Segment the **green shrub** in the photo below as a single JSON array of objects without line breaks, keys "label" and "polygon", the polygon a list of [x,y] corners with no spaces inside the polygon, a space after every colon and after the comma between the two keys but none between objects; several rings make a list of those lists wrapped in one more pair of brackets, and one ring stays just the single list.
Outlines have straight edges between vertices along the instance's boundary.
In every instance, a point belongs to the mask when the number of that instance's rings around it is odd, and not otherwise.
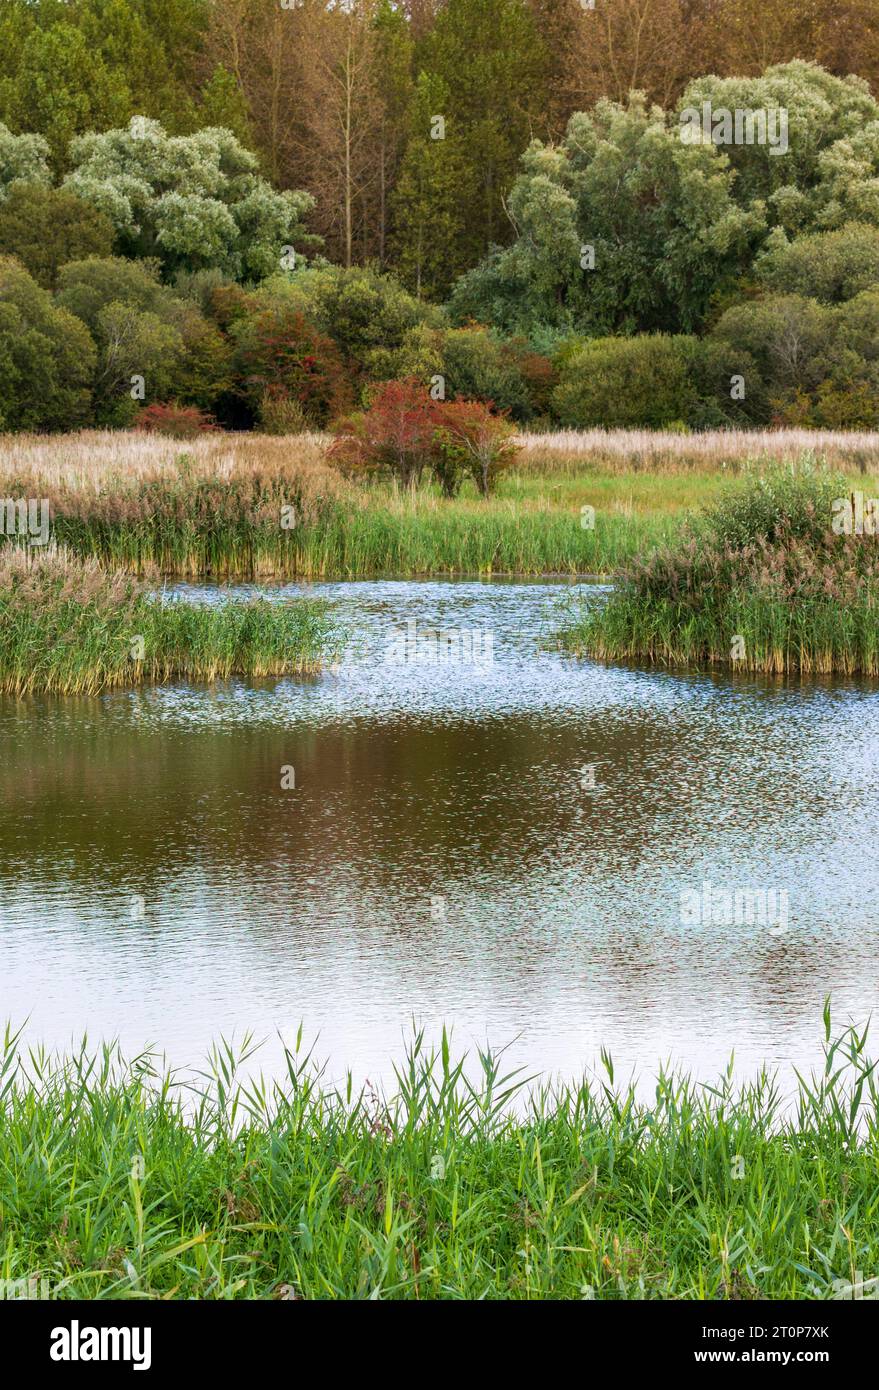
[{"label": "green shrub", "polygon": [[852,222],[837,230],[798,237],[791,243],[781,234],[775,233],[764,255],[757,260],[756,268],[761,281],[772,291],[783,294],[799,294],[830,304],[844,302],[872,286],[879,286],[879,228],[863,223]]},{"label": "green shrub", "polygon": [[105,215],[68,192],[35,184],[15,183],[0,206],[0,253],[16,256],[41,287],[51,289],[55,287],[59,268],[68,262],[92,256],[109,257],[113,249],[114,235],[112,224]]},{"label": "green shrub", "polygon": [[439,310],[418,300],[407,292],[397,280],[370,267],[343,267],[322,263],[286,274],[280,273],[263,282],[254,297],[261,308],[282,304],[299,312],[332,340],[348,364],[359,370],[367,369],[372,352],[398,351],[410,330],[423,323],[439,326],[443,318]]},{"label": "green shrub", "polygon": [[692,376],[700,344],[694,337],[655,334],[626,338],[599,338],[585,341],[577,347],[566,346],[557,359],[559,380],[550,400],[561,424],[577,428],[600,426],[611,428],[642,427],[661,429],[676,421],[689,422],[698,411],[699,400]]}]

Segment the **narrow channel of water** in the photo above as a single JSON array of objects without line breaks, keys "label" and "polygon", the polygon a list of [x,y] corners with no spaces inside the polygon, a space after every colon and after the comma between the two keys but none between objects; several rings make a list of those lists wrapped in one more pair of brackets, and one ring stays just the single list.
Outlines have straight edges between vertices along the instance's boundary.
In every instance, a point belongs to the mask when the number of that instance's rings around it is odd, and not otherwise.
[{"label": "narrow channel of water", "polygon": [[[619,1077],[637,1068],[647,1089],[659,1059],[670,1058],[713,1080],[735,1048],[737,1069],[748,1073],[760,1062],[808,1068],[819,1056],[822,996],[832,991],[836,1021],[863,1020],[879,1003],[879,915],[872,875],[879,858],[879,686],[851,681],[796,682],[647,672],[575,662],[545,648],[568,586],[547,583],[359,582],[308,586],[335,603],[353,638],[340,668],[318,677],[0,703],[0,1016],[29,1022],[28,1037],[61,1046],[80,1036],[119,1037],[128,1051],[158,1042],[177,1064],[197,1064],[220,1033],[266,1036],[265,1067],[281,1060],[276,1030],[292,1035],[301,1019],[332,1074],[389,1080],[411,1018],[433,1030],[445,1019],[461,1046],[511,1041],[510,1063],[569,1077],[593,1068],[601,1043],[613,1052]],[[730,921],[722,891],[756,894]],[[443,629],[448,660],[426,663],[435,629]],[[211,603],[241,591],[186,587],[185,593]],[[706,913],[705,882],[718,891]],[[758,920],[762,893],[772,920]]]}]

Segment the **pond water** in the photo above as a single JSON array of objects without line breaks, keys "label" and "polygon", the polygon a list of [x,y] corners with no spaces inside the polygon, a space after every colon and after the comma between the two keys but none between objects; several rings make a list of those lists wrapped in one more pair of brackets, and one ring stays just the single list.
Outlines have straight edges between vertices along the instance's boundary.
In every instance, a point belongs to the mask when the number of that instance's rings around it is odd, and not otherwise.
[{"label": "pond water", "polygon": [[[574,661],[546,648],[570,587],[554,583],[389,581],[287,586],[270,592],[278,599],[304,591],[332,600],[352,639],[339,667],[318,677],[0,702],[0,1013],[50,1045],[118,1037],[129,1052],[155,1042],[175,1064],[198,1064],[220,1034],[266,1038],[262,1064],[274,1069],[300,1021],[332,1076],[389,1082],[414,1018],[433,1036],[445,1020],[460,1047],[510,1043],[509,1064],[566,1078],[593,1071],[602,1043],[613,1052],[618,1078],[636,1070],[645,1090],[663,1058],[714,1080],[735,1048],[737,1070],[748,1074],[761,1062],[807,1068],[819,1059],[822,997],[832,991],[835,1020],[865,1020],[879,1001],[879,910],[870,874],[879,861],[879,698],[875,684],[850,681],[796,682],[643,671]],[[211,603],[248,590],[179,586],[188,596]]]}]

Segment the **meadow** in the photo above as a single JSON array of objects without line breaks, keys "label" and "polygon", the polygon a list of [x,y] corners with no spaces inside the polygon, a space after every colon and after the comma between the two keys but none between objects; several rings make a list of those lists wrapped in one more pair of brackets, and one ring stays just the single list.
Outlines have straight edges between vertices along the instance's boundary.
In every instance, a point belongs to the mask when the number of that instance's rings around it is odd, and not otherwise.
[{"label": "meadow", "polygon": [[504,1071],[503,1054],[454,1058],[445,1030],[435,1051],[417,1034],[396,1071],[395,1095],[326,1086],[301,1036],[286,1054],[287,1077],[269,1085],[257,1072],[253,1040],[215,1046],[203,1070],[187,1078],[172,1074],[150,1053],[126,1061],[112,1044],[91,1052],[86,1044],[64,1056],[24,1047],[8,1029],[0,1053],[3,1123],[0,1133],[0,1200],[5,1226],[0,1275],[59,1299],[670,1299],[723,1300],[874,1297],[875,1279],[858,1287],[879,1258],[876,1084],[864,1031],[849,1027],[833,1038],[828,1004],[825,1008],[824,1064],[783,1101],[777,1079],[764,1071],[737,1089],[729,1071],[711,1086],[660,1070],[652,1104],[636,1102],[633,1088],[616,1083],[612,1058],[602,1052],[603,1074],[575,1085],[548,1087]]}]

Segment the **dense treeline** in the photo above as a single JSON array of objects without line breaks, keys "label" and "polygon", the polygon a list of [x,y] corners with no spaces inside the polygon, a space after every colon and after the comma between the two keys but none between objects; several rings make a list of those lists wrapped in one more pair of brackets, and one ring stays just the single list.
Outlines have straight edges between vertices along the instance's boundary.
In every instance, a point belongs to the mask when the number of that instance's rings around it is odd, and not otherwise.
[{"label": "dense treeline", "polygon": [[[690,80],[702,74],[755,76],[770,66],[797,58],[814,60],[839,77],[855,72],[879,91],[879,0],[629,0],[497,0],[407,0],[349,0],[343,8],[318,0],[4,0],[0,17],[0,119],[13,133],[34,132],[49,140],[54,169],[63,172],[74,136],[126,125],[133,115],[153,117],[175,136],[216,124],[230,128],[260,159],[263,173],[279,188],[304,189],[316,200],[310,229],[323,237],[328,258],[343,264],[373,260],[434,297],[444,297],[457,274],[477,263],[492,244],[509,243],[514,233],[503,204],[530,139],[559,140],[573,112],[588,110],[602,97],[624,102],[633,88],[670,109]],[[445,141],[430,140],[430,117],[445,118]]]},{"label": "dense treeline", "polygon": [[[376,422],[358,414],[378,398],[391,416],[427,389],[433,402],[482,400],[520,424],[641,425],[687,429],[776,424],[850,428],[879,426],[879,105],[865,76],[834,74],[851,66],[870,76],[878,0],[854,0],[827,18],[819,6],[686,5],[683,0],[596,0],[596,10],[551,0],[451,0],[443,7],[348,6],[255,0],[9,0],[0,19],[0,389],[0,428],[46,430],[138,424],[184,432],[218,424],[282,433],[355,419],[355,432],[373,440]],[[681,112],[711,110],[784,112],[785,127],[746,141],[684,131]],[[794,50],[811,57],[763,65]],[[698,77],[709,51],[716,75]]]}]

